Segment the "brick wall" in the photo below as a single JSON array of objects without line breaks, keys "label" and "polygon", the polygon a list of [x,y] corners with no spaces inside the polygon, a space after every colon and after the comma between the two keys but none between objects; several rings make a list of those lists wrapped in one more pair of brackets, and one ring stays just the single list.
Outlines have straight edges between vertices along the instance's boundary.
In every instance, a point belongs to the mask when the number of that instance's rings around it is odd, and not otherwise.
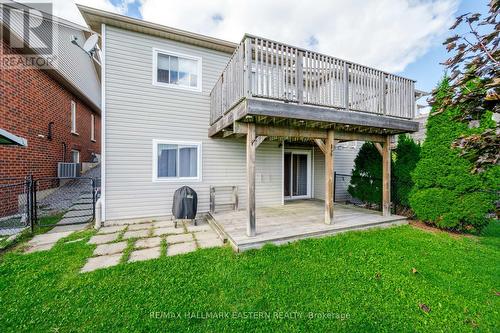
[{"label": "brick wall", "polygon": [[[0,127],[16,135],[27,139],[29,147],[0,146],[0,177],[23,177],[31,173],[35,177],[49,177],[57,175],[57,162],[63,161],[64,143],[66,147],[66,161],[70,161],[72,149],[80,151],[81,162],[89,161],[92,153],[100,153],[100,116],[94,113],[95,119],[95,142],[91,141],[91,118],[92,110],[76,97],[43,71],[35,69],[13,70],[2,70],[0,72]],[[77,117],[76,135],[71,133],[71,100],[76,101]],[[49,122],[53,122],[52,131],[52,140],[47,139]],[[9,52],[7,45],[0,41],[4,51]]]},{"label": "brick wall", "polygon": [[[79,150],[81,163],[90,161],[92,153],[100,154],[100,116],[96,114],[85,104],[51,77],[44,71],[36,69],[10,70],[0,69],[0,128],[7,130],[13,134],[27,139],[28,147],[8,146],[0,146],[0,178],[23,178],[31,173],[35,178],[57,176],[57,163],[62,161],[71,162],[71,150]],[[71,100],[76,102],[77,123],[76,128],[77,135],[71,133]],[[95,142],[91,140],[91,114],[95,115]],[[1,39],[0,44],[3,52],[12,52]],[[52,140],[47,139],[49,125],[52,121]]]}]

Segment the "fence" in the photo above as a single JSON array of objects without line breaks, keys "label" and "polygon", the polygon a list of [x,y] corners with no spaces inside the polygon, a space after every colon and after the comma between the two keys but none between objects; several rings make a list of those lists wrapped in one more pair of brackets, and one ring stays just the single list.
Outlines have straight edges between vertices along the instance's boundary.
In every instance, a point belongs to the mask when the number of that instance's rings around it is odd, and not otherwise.
[{"label": "fence", "polygon": [[[0,178],[0,240],[11,235],[16,234],[28,228],[33,229],[34,225],[45,226],[77,224],[89,223],[95,215],[95,203],[99,195],[100,179],[96,178],[80,177],[67,179],[53,178],[44,178],[34,179],[30,176],[25,178]],[[61,219],[56,220],[44,218],[60,213]]]},{"label": "fence", "polygon": [[31,203],[32,199],[31,194],[32,179],[28,177],[29,178],[0,178],[0,237],[6,237],[18,233],[31,225]]},{"label": "fence", "polygon": [[[350,204],[369,209],[381,211],[382,207],[381,203],[382,199],[382,179],[365,176],[355,176],[347,174],[343,174],[334,172],[334,202]],[[391,192],[392,212],[401,215],[409,216],[413,215],[408,203],[408,195],[414,184],[396,180],[393,176],[391,180]]]}]

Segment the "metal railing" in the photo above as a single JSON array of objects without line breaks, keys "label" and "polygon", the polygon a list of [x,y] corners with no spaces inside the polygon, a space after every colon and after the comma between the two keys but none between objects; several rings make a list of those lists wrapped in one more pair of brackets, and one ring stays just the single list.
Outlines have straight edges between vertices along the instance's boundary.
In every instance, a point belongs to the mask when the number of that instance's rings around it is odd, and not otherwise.
[{"label": "metal railing", "polygon": [[343,109],[350,111],[358,111],[413,120],[415,109],[414,81],[382,71],[329,56],[263,38],[246,35],[231,57],[226,67],[211,91],[210,125],[214,123],[235,105],[245,97],[256,97],[287,102]]}]

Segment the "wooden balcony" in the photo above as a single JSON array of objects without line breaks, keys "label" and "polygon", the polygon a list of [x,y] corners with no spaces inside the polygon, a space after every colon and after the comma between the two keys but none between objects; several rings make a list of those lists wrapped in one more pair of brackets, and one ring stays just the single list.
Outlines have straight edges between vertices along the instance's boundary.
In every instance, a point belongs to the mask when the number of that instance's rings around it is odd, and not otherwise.
[{"label": "wooden balcony", "polygon": [[225,131],[232,131],[233,123],[242,121],[277,125],[277,123],[288,128],[299,127],[327,129],[333,127],[341,130],[366,132],[382,134],[393,134],[418,131],[418,124],[413,121],[415,109],[415,96],[414,81],[375,69],[325,55],[266,39],[249,35],[245,35],[211,92],[210,126],[209,135],[213,136]]}]

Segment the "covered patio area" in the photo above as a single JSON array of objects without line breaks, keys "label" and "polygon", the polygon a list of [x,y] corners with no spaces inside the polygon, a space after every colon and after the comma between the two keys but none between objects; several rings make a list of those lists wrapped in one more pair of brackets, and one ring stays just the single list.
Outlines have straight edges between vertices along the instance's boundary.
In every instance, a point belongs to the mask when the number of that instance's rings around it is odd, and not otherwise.
[{"label": "covered patio area", "polygon": [[379,212],[348,205],[336,204],[332,224],[325,224],[325,210],[323,201],[311,199],[312,200],[303,200],[287,201],[284,205],[269,207],[257,207],[256,222],[257,226],[255,236],[247,236],[248,214],[245,210],[217,212],[209,213],[209,221],[222,238],[228,241],[236,251],[242,251],[259,248],[267,243],[282,244],[306,238],[327,236],[347,231],[406,224],[406,217],[394,215],[384,216]]}]

